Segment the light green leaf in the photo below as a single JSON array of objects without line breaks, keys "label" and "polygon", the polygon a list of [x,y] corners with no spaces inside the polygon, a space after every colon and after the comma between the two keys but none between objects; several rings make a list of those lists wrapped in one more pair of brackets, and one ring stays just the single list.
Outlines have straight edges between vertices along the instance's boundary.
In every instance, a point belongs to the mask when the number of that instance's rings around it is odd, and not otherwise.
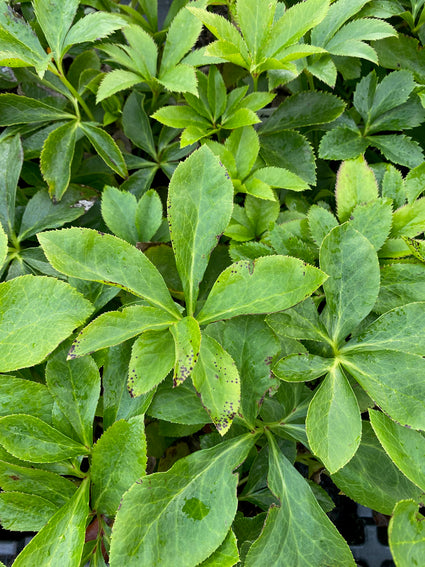
[{"label": "light green leaf", "polygon": [[333,358],[326,358],[308,353],[296,353],[280,359],[273,367],[273,372],[279,379],[291,382],[307,381],[317,379],[330,371],[334,363]]},{"label": "light green leaf", "polygon": [[[424,190],[425,182],[425,163],[423,163],[409,172],[405,179],[405,190],[407,198],[410,203],[414,202],[421,194]],[[405,202],[401,202],[399,206]]]},{"label": "light green leaf", "polygon": [[414,237],[425,231],[425,197],[405,205],[396,210],[393,215],[393,223],[390,237],[395,238],[399,236]]},{"label": "light green leaf", "polygon": [[[210,128],[210,122],[200,115],[189,106],[180,106],[172,105],[170,106],[165,106],[156,111],[151,117],[157,120],[161,123],[173,128],[186,128],[190,126],[205,129]],[[0,102],[1,104],[1,97]],[[0,110],[1,112],[1,105]]]},{"label": "light green leaf", "polygon": [[199,567],[232,567],[237,564],[239,560],[239,556],[237,542],[234,532],[231,529],[223,542],[210,557],[200,564]]},{"label": "light green leaf", "polygon": [[[184,56],[194,45],[202,29],[202,24],[197,18],[184,7],[183,7],[173,19],[168,31],[161,62],[160,75],[169,70],[173,69],[180,61]],[[199,8],[204,7],[207,2],[197,2]]]},{"label": "light green leaf", "polygon": [[372,201],[378,198],[378,188],[374,174],[367,164],[362,156],[356,159],[345,161],[338,170],[336,188],[336,196],[338,216],[340,222],[344,222],[348,220],[354,207],[359,204]]},{"label": "light green leaf", "polygon": [[96,102],[98,103],[120,91],[127,89],[143,81],[143,77],[134,72],[121,69],[115,69],[104,75],[97,91]]},{"label": "light green leaf", "polygon": [[256,170],[251,176],[271,186],[272,187],[281,188],[294,191],[302,191],[310,189],[309,185],[299,176],[283,168],[277,167],[264,167]]},{"label": "light green leaf", "polygon": [[60,409],[72,426],[77,435],[80,442],[87,446],[91,446],[93,439],[93,422],[100,393],[100,377],[97,365],[92,358],[87,356],[80,359],[67,361],[66,358],[70,344],[65,344],[49,358],[46,368],[46,384]]},{"label": "light green leaf", "polygon": [[226,86],[221,74],[213,64],[209,70],[208,80],[207,95],[208,104],[212,114],[212,120],[215,125],[217,120],[223,113],[225,111],[227,100]]},{"label": "light green leaf", "polygon": [[49,187],[49,194],[55,199],[59,201],[62,197],[70,182],[72,161],[74,155],[76,140],[76,133],[78,125],[77,121],[70,121],[51,132],[44,143],[42,152],[40,158],[40,168],[43,176]]},{"label": "light green leaf", "polygon": [[425,469],[424,465],[425,445],[425,438],[422,433],[409,428],[404,427],[394,422],[382,413],[377,411],[369,410],[371,424],[381,444],[392,460],[406,477],[415,484],[423,491],[425,491]]},{"label": "light green leaf", "polygon": [[[232,472],[246,457],[255,442],[255,436],[248,434],[218,445],[210,449],[196,452],[180,460],[167,472],[148,475],[142,478],[140,483],[135,483],[124,496],[115,521],[110,554],[111,567],[139,567],[140,565],[173,564],[178,556],[179,567],[192,567],[208,558],[224,540],[229,530],[236,512],[237,503],[236,490],[238,478]],[[182,546],[181,541],[190,541],[191,545]],[[158,539],[158,532],[166,537]]]},{"label": "light green leaf", "polygon": [[[168,216],[170,227],[170,233],[175,253],[177,266],[183,286],[188,314],[193,315],[199,290],[199,285],[202,279],[209,260],[210,254],[217,244],[218,240],[230,221],[233,205],[233,186],[224,169],[216,157],[205,145],[177,167],[170,183],[168,197]],[[220,201],[220,207],[215,206]]]},{"label": "light green leaf", "polygon": [[96,151],[109,167],[119,175],[124,178],[128,175],[126,164],[119,148],[111,136],[105,131],[88,122],[80,122],[79,126],[95,149]]},{"label": "light green leaf", "polygon": [[147,461],[146,450],[146,442],[144,430],[144,415],[135,417],[127,421],[121,420],[116,422],[104,432],[93,448],[91,472],[93,507],[99,513],[106,514],[112,517],[116,514],[122,496],[131,486],[135,482],[145,475]]},{"label": "light green leaf", "polygon": [[[369,136],[367,139],[371,145],[379,149],[386,158],[388,160],[406,167],[414,168],[420,165],[424,159],[424,155],[420,144],[404,134],[395,134],[391,135]],[[381,130],[389,129],[383,125]]]},{"label": "light green leaf", "polygon": [[234,130],[226,140],[225,147],[234,159],[236,168],[235,174],[239,176],[240,179],[244,179],[251,171],[258,156],[260,145],[258,135],[252,126],[246,126],[246,127]]},{"label": "light green leaf", "polygon": [[201,396],[202,403],[210,415],[219,433],[223,435],[228,431],[239,408],[240,402],[240,385],[239,374],[234,361],[231,357],[216,340],[204,334],[202,338],[199,359],[193,371],[192,379],[195,387]]},{"label": "light green leaf", "polygon": [[316,391],[310,404],[306,421],[306,429],[310,448],[324,464],[328,471],[333,474],[345,465],[353,456],[357,450],[360,443],[362,429],[360,412],[357,400],[347,379],[339,367],[333,367]]},{"label": "light green leaf", "polygon": [[257,314],[281,311],[288,308],[301,301],[311,294],[328,278],[323,272],[292,257],[280,256],[261,257],[253,262],[243,261],[233,264],[223,271],[217,280],[197,318],[200,323],[204,324],[222,319],[226,319],[245,314]]},{"label": "light green leaf", "polygon": [[114,187],[106,186],[102,193],[101,211],[103,219],[108,227],[115,235],[131,244],[135,245],[138,240],[136,225],[136,217],[137,199],[133,194],[127,191],[121,191]]},{"label": "light green leaf", "polygon": [[27,567],[31,565],[43,565],[43,567],[54,567],[59,564],[63,567],[79,567],[83,550],[87,518],[90,511],[89,505],[90,485],[89,479],[85,479],[80,486],[79,489],[66,505],[59,509],[43,529],[35,536],[18,556],[14,563],[14,567]]},{"label": "light green leaf", "polygon": [[93,310],[91,304],[86,300],[68,284],[52,278],[28,275],[0,284],[0,371],[5,372],[38,364],[63,340],[69,336],[74,329],[83,323]]},{"label": "light green leaf", "polygon": [[74,483],[57,474],[44,470],[26,467],[2,461],[0,461],[0,485],[3,490],[8,491],[14,491],[26,494],[33,494],[42,498],[58,506],[64,505],[75,492],[77,488]]},{"label": "light green leaf", "polygon": [[348,224],[344,224],[333,229],[323,240],[320,250],[320,266],[330,277],[324,284],[324,288],[331,321],[330,323],[333,340],[337,342],[343,341],[371,311],[378,297],[380,278],[378,258],[372,245],[367,238],[354,229]]},{"label": "light green leaf", "polygon": [[123,26],[127,25],[127,21],[122,17],[117,14],[111,14],[104,12],[93,12],[80,19],[69,31],[64,39],[62,51],[62,55],[73,45],[88,42],[92,42],[106,37]]},{"label": "light green leaf", "polygon": [[[11,236],[15,223],[15,208],[16,192],[23,162],[23,151],[19,135],[9,138],[5,138],[0,141],[0,168],[3,174],[0,178],[0,223],[7,235]],[[2,258],[1,264],[3,264],[6,254]],[[7,247],[7,236],[6,238],[6,249]]]},{"label": "light green leaf", "polygon": [[321,508],[306,481],[285,457],[270,435],[268,485],[271,491],[280,501],[280,507],[271,506],[265,524],[260,536],[251,546],[246,559],[246,567],[262,567],[266,564],[273,565],[296,565],[300,567],[316,567],[317,565],[336,564],[353,567],[355,564],[347,544]]},{"label": "light green leaf", "polygon": [[191,93],[196,96],[198,92],[196,74],[194,68],[185,64],[178,64],[177,66],[159,74],[158,82],[161,84],[168,90],[174,92],[186,92]]},{"label": "light green leaf", "polygon": [[389,544],[394,559],[398,567],[410,567],[413,565],[420,565],[423,560],[425,549],[425,538],[424,523],[425,517],[419,513],[417,501],[409,500],[403,500],[398,503],[394,509],[392,517],[389,524]]},{"label": "light green leaf", "polygon": [[392,223],[392,202],[388,199],[378,199],[367,203],[358,205],[354,208],[350,217],[350,225],[363,235],[369,240],[377,251],[381,248],[389,235]]},{"label": "light green leaf", "polygon": [[48,122],[56,120],[60,120],[75,119],[75,116],[64,111],[35,99],[11,93],[0,94],[0,126],[9,126],[18,124],[22,124],[42,122]]},{"label": "light green leaf", "polygon": [[277,382],[271,375],[270,366],[272,358],[279,352],[279,342],[272,331],[267,326],[262,316],[243,316],[223,322],[218,322],[208,326],[206,333],[217,341],[230,355],[234,361],[241,377],[241,412],[248,423],[254,427],[261,403],[267,389],[273,387]]},{"label": "light green leaf", "polygon": [[80,455],[85,455],[89,452],[88,448],[74,441],[38,418],[28,415],[21,414],[17,415],[10,415],[0,418],[0,444],[9,452],[14,456],[22,460],[39,463],[52,463]]},{"label": "light green leaf", "polygon": [[228,115],[222,122],[222,127],[226,129],[234,129],[255,124],[260,122],[260,120],[254,111],[253,111],[248,108],[240,108]]},{"label": "light green leaf", "polygon": [[168,374],[173,369],[175,362],[175,347],[173,338],[168,329],[160,331],[144,331],[136,340],[133,345],[129,369],[128,387],[131,395],[134,397],[147,393],[157,386]]},{"label": "light green leaf", "polygon": [[332,229],[338,226],[338,222],[334,215],[328,210],[317,205],[312,205],[308,213],[308,219],[310,231],[313,238],[319,248],[322,244],[323,240]]},{"label": "light green leaf", "polygon": [[404,476],[394,464],[385,452],[375,435],[369,422],[363,421],[362,440],[356,453],[349,463],[331,477],[341,491],[353,500],[364,506],[369,507],[383,514],[391,515],[395,505],[399,500],[407,498],[419,498],[421,491]]},{"label": "light green leaf", "polygon": [[425,360],[422,356],[389,350],[381,350],[377,351],[356,351],[348,353],[341,359],[341,363],[348,372],[353,375],[362,387],[381,409],[386,412],[389,416],[403,425],[408,425],[416,429],[425,429]]},{"label": "light green leaf", "polygon": [[3,529],[15,531],[40,531],[43,527],[58,510],[58,506],[48,501],[41,497],[31,494],[24,494],[17,492],[2,492],[0,495],[0,521]]},{"label": "light green leaf", "polygon": [[74,227],[73,228],[39,234],[38,239],[50,263],[59,271],[69,276],[90,280],[117,286],[145,299],[154,305],[163,309],[179,319],[179,311],[172,300],[162,276],[144,254],[129,244],[113,236],[100,233],[94,230]]},{"label": "light green leaf", "polygon": [[46,386],[30,380],[26,380],[4,375],[0,376],[0,416],[4,416],[9,415],[12,410],[14,414],[28,414],[39,418],[47,423],[51,423],[52,417],[53,399]]},{"label": "light green leaf", "polygon": [[65,38],[76,14],[79,4],[78,0],[68,0],[65,4],[60,0],[33,0],[33,4],[37,20],[57,61],[61,61],[62,50]]},{"label": "light green leaf", "polygon": [[201,333],[198,322],[192,316],[187,316],[170,327],[170,331],[174,339],[175,349],[175,363],[173,379],[173,384],[175,387],[181,385],[191,374],[196,364],[198,359],[201,341]]},{"label": "light green leaf", "polygon": [[358,336],[349,341],[344,351],[349,352],[351,349],[364,351],[377,350],[391,350],[420,355],[425,356],[425,339],[422,327],[423,322],[425,319],[425,302],[417,302],[398,307],[386,313],[377,319],[370,325]]},{"label": "light green leaf", "polygon": [[277,0],[267,1],[269,0],[238,0],[237,5],[237,19],[239,26],[249,50],[253,65],[259,63],[264,56],[264,49],[266,42],[269,38],[277,4]]},{"label": "light green leaf", "polygon": [[175,319],[163,310],[146,306],[134,305],[122,309],[122,311],[118,311],[103,313],[82,330],[75,340],[69,352],[69,358],[74,358],[94,352],[98,350],[119,344],[149,329],[154,330],[162,330],[166,329],[175,322]]},{"label": "light green leaf", "polygon": [[155,190],[152,189],[145,192],[142,196],[137,205],[135,221],[138,240],[140,242],[149,242],[154,236],[157,231],[160,227],[162,222],[163,208],[161,200],[158,194]]},{"label": "light green leaf", "polygon": [[[280,19],[275,22],[270,32],[267,45],[265,52],[268,57],[278,56],[278,52],[282,47],[289,46],[298,42],[305,33],[319,24],[325,17],[328,11],[329,4],[329,0],[307,0],[304,2],[300,2],[294,5],[285,12]],[[321,45],[316,43],[312,41],[314,45]]]}]

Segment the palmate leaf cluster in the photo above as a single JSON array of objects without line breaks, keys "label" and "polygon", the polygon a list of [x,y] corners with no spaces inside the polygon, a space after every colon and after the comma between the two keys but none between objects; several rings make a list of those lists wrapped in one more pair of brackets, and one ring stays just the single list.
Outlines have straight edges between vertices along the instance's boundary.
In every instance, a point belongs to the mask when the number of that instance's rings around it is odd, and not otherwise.
[{"label": "palmate leaf cluster", "polygon": [[232,567],[356,565],[348,545],[328,516],[335,505],[323,487],[325,477],[352,500],[389,516],[389,543],[397,567],[423,564],[425,387],[425,193],[424,130],[425,113],[424,8],[422,0],[325,0],[218,0],[174,1],[163,23],[159,21],[157,2],[142,0],[122,4],[114,0],[36,0],[21,2],[0,0],[0,385],[0,522],[4,529],[37,533],[13,563],[17,567],[51,564],[65,567],[208,566]]}]

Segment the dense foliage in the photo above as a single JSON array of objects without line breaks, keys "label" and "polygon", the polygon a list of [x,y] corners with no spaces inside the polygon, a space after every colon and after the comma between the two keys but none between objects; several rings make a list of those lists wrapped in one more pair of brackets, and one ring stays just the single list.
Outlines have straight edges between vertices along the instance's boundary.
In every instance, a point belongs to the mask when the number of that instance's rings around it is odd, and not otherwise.
[{"label": "dense foliage", "polygon": [[321,485],[326,476],[351,499],[389,516],[390,547],[397,567],[424,565],[425,419],[425,51],[425,0],[195,0],[174,0],[165,21],[159,23],[156,1],[134,0],[128,5],[115,0],[0,0],[0,343],[0,521],[4,529],[39,532],[17,558],[13,566],[110,567],[355,566],[348,546],[327,515],[335,505]]}]

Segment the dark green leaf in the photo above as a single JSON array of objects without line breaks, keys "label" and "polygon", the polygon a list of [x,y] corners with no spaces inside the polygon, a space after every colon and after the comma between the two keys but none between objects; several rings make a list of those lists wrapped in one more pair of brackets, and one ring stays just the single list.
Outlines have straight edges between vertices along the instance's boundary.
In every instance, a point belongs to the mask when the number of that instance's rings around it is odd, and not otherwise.
[{"label": "dark green leaf", "polygon": [[71,169],[75,148],[76,140],[77,122],[71,121],[57,128],[50,133],[45,142],[43,148],[40,158],[40,168],[44,178],[48,185],[51,197],[58,201],[61,199],[69,184],[71,176]]}]

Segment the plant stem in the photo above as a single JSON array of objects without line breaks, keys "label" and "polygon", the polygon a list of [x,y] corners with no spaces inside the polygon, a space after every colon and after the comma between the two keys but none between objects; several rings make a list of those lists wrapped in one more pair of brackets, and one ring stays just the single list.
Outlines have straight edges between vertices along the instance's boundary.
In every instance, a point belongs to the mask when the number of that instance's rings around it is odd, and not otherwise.
[{"label": "plant stem", "polygon": [[259,77],[255,72],[252,76],[253,80],[253,88],[254,92],[257,92],[258,90],[258,81]]},{"label": "plant stem", "polygon": [[61,81],[67,88],[72,94],[74,98],[73,102],[78,118],[80,118],[80,112],[78,107],[78,103],[80,104],[89,119],[94,122],[96,121],[92,113],[83,98],[73,86],[66,78],[61,65],[58,64],[57,70],[54,68],[48,69],[58,76]]}]

